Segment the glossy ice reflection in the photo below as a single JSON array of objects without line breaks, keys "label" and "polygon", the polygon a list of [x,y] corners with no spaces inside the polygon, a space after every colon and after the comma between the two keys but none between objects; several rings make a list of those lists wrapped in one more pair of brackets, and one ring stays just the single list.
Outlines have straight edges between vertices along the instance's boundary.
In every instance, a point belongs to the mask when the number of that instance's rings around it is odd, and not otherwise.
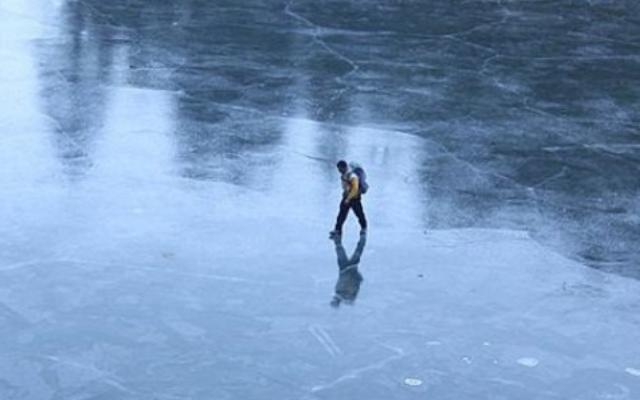
[{"label": "glossy ice reflection", "polygon": [[337,258],[338,268],[338,279],[335,286],[335,293],[330,305],[335,308],[339,307],[341,303],[353,305],[358,295],[363,279],[363,277],[358,268],[366,245],[366,234],[361,234],[356,247],[350,257],[347,253],[342,242],[342,237],[337,237],[333,239]]}]

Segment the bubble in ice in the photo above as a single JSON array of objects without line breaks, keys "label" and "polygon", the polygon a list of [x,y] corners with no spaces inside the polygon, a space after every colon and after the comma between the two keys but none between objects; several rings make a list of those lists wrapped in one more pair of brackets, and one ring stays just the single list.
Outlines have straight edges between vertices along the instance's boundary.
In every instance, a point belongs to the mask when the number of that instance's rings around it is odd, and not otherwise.
[{"label": "bubble in ice", "polygon": [[625,371],[631,375],[635,376],[640,377],[640,369],[630,368],[626,368]]},{"label": "bubble in ice", "polygon": [[428,341],[426,344],[429,346],[440,346],[441,344],[441,342],[439,341]]},{"label": "bubble in ice", "polygon": [[409,386],[419,386],[423,384],[423,381],[417,378],[406,378],[404,381],[405,384]]},{"label": "bubble in ice", "polygon": [[517,360],[517,363],[524,366],[529,367],[531,368],[536,366],[539,364],[539,360],[538,360],[534,358],[525,357]]}]

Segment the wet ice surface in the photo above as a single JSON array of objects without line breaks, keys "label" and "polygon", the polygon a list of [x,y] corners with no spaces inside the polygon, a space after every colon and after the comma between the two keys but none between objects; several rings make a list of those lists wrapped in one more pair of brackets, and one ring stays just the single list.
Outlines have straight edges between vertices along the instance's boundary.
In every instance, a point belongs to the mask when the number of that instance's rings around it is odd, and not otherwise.
[{"label": "wet ice surface", "polygon": [[[190,2],[179,5],[116,1],[0,1],[0,83],[5,95],[0,104],[0,219],[0,331],[0,399],[406,398],[475,399],[634,399],[640,397],[639,282],[587,268],[564,256],[581,259],[624,275],[637,276],[637,248],[639,35],[637,6],[630,2],[438,2],[427,5],[416,2]],[[339,188],[333,162],[342,156],[366,164],[372,187],[364,203],[372,228],[358,269],[364,278],[355,306],[328,307],[338,276],[334,244],[325,238],[336,214]],[[356,246],[357,227],[351,218],[344,241],[347,253]]]}]

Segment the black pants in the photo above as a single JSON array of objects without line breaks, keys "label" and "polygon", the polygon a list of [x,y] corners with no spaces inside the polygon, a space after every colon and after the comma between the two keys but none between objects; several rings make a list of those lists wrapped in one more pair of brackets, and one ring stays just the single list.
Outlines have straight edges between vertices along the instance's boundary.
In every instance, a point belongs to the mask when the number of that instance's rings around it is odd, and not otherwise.
[{"label": "black pants", "polygon": [[339,212],[336,223],[335,228],[336,232],[341,232],[343,225],[346,220],[349,210],[352,209],[357,217],[360,225],[361,229],[367,229],[367,223],[360,198],[352,199],[349,203],[345,205],[344,198],[341,202]]}]

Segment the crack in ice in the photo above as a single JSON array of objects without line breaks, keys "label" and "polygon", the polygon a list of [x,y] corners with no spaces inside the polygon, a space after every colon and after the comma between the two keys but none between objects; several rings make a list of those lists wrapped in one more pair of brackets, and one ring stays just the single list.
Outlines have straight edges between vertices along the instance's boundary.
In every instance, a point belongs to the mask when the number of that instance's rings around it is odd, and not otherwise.
[{"label": "crack in ice", "polygon": [[310,391],[314,392],[323,391],[334,387],[346,381],[356,379],[363,374],[370,371],[382,369],[388,364],[394,361],[404,358],[406,354],[404,350],[400,348],[381,343],[377,343],[381,346],[393,352],[394,354],[379,361],[362,367],[351,370],[329,383],[312,387]]}]

